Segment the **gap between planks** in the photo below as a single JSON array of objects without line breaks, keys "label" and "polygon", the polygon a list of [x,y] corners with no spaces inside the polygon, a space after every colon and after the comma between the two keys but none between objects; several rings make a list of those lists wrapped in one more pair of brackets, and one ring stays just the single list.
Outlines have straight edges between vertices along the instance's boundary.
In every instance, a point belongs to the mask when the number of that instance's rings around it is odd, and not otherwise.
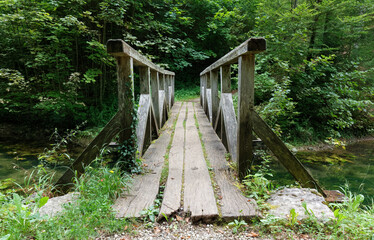
[{"label": "gap between planks", "polygon": [[117,199],[113,206],[117,218],[126,217],[140,217],[140,213],[145,209],[147,209],[153,205],[159,190],[159,185],[162,169],[164,165],[164,157],[167,151],[173,129],[173,124],[180,110],[181,103],[175,103],[171,111],[171,116],[166,123],[160,136],[155,142],[149,146],[143,157],[144,161],[143,162],[146,167],[146,173],[142,175],[138,175],[134,177],[133,184],[128,194],[126,194]]}]

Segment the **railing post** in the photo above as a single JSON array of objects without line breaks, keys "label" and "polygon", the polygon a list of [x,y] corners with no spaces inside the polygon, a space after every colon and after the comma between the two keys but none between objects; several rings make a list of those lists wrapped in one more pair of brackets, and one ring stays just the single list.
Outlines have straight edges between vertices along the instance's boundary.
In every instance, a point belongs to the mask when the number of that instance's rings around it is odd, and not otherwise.
[{"label": "railing post", "polygon": [[172,84],[171,82],[172,88],[172,99],[171,97],[172,101],[172,107],[174,105],[174,101],[175,87],[175,76],[173,76],[175,75],[171,76],[171,80]]},{"label": "railing post", "polygon": [[[158,72],[154,70],[151,70],[151,74],[150,75],[151,77],[150,82],[151,88],[151,92],[153,108],[157,124],[159,125],[160,121],[159,102],[159,91],[158,86],[159,88],[158,79]],[[161,126],[160,127],[161,129]]]},{"label": "railing post", "polygon": [[239,179],[242,180],[247,174],[251,163],[253,158],[252,139],[253,122],[254,100],[254,92],[255,54],[247,54],[239,57],[238,66],[238,114],[237,137],[237,163],[239,175]]},{"label": "railing post", "polygon": [[165,74],[163,74],[164,82],[165,97],[166,107],[168,111],[169,109],[169,85],[168,81],[169,83],[169,76]]},{"label": "railing post", "polygon": [[131,127],[133,122],[133,100],[134,96],[133,87],[134,83],[133,78],[133,59],[128,56],[122,56],[116,57],[117,63],[117,68],[118,90],[118,104],[119,112],[123,113],[121,121],[122,130],[119,134],[119,141],[121,144],[126,140],[131,139],[132,131]]},{"label": "railing post", "polygon": [[208,92],[210,91],[211,87],[210,80],[210,76],[209,72],[205,74],[205,109],[204,109],[208,117],[209,120],[211,116],[209,110],[210,105],[209,107]]},{"label": "railing post", "polygon": [[148,67],[139,67],[140,86],[140,94],[149,94],[150,92],[150,68]]},{"label": "railing post", "polygon": [[219,104],[218,91],[218,71],[211,71],[210,74],[211,90],[212,114],[211,118],[212,120],[212,125],[214,125],[216,121]]},{"label": "railing post", "polygon": [[221,93],[231,93],[231,65],[224,65],[220,67],[220,73]]}]

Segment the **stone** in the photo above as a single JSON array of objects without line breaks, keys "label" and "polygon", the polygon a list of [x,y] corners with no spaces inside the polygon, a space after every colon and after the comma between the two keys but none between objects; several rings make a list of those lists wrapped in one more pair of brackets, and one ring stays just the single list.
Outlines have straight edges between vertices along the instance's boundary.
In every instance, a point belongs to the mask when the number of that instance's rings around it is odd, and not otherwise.
[{"label": "stone", "polygon": [[270,206],[269,214],[273,215],[280,218],[289,219],[291,209],[295,209],[295,212],[299,214],[296,219],[300,220],[305,219],[309,217],[306,213],[302,204],[304,201],[309,212],[313,212],[317,219],[321,222],[325,222],[334,217],[332,210],[325,204],[324,205],[325,199],[315,189],[301,188],[286,188],[277,191],[273,193],[267,202]]},{"label": "stone", "polygon": [[64,209],[63,205],[66,204],[70,203],[74,201],[79,197],[79,193],[69,193],[67,194],[62,196],[51,198],[50,198],[46,204],[39,209],[39,212],[41,216],[47,215],[50,217],[52,217],[58,214],[62,211],[64,210]]}]

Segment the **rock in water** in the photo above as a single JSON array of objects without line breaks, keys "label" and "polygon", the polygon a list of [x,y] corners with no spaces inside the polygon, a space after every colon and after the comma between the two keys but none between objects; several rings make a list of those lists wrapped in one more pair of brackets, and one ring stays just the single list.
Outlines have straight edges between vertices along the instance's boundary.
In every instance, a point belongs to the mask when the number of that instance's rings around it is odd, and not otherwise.
[{"label": "rock in water", "polygon": [[284,188],[286,189],[279,190],[272,194],[270,198],[267,201],[271,209],[268,213],[280,218],[289,219],[291,209],[295,209],[295,212],[299,214],[297,217],[298,220],[304,219],[310,217],[306,213],[302,203],[305,203],[309,213],[314,214],[319,221],[324,222],[334,217],[332,210],[324,203],[325,199],[314,189],[302,188]]}]

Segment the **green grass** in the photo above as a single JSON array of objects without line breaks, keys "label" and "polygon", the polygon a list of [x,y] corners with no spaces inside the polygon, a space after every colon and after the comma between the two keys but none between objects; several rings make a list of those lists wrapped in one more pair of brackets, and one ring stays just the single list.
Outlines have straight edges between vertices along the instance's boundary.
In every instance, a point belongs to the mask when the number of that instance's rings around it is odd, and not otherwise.
[{"label": "green grass", "polygon": [[126,191],[129,187],[130,177],[122,174],[120,168],[116,167],[112,168],[96,163],[94,167],[86,167],[86,174],[77,179],[75,186],[75,191],[80,193],[78,199],[72,203],[64,206],[64,211],[55,217],[41,216],[38,211],[51,194],[51,192],[36,188],[36,194],[29,196],[16,193],[6,194],[0,194],[0,239],[92,239],[104,234],[110,234],[116,232],[123,231],[128,224],[127,220],[120,220],[115,218],[115,214],[111,207],[115,200],[121,192]]},{"label": "green grass", "polygon": [[187,101],[192,99],[199,98],[200,94],[200,87],[198,86],[193,86],[195,85],[187,87],[186,85],[183,89],[177,89],[175,92],[175,100],[178,101]]}]

